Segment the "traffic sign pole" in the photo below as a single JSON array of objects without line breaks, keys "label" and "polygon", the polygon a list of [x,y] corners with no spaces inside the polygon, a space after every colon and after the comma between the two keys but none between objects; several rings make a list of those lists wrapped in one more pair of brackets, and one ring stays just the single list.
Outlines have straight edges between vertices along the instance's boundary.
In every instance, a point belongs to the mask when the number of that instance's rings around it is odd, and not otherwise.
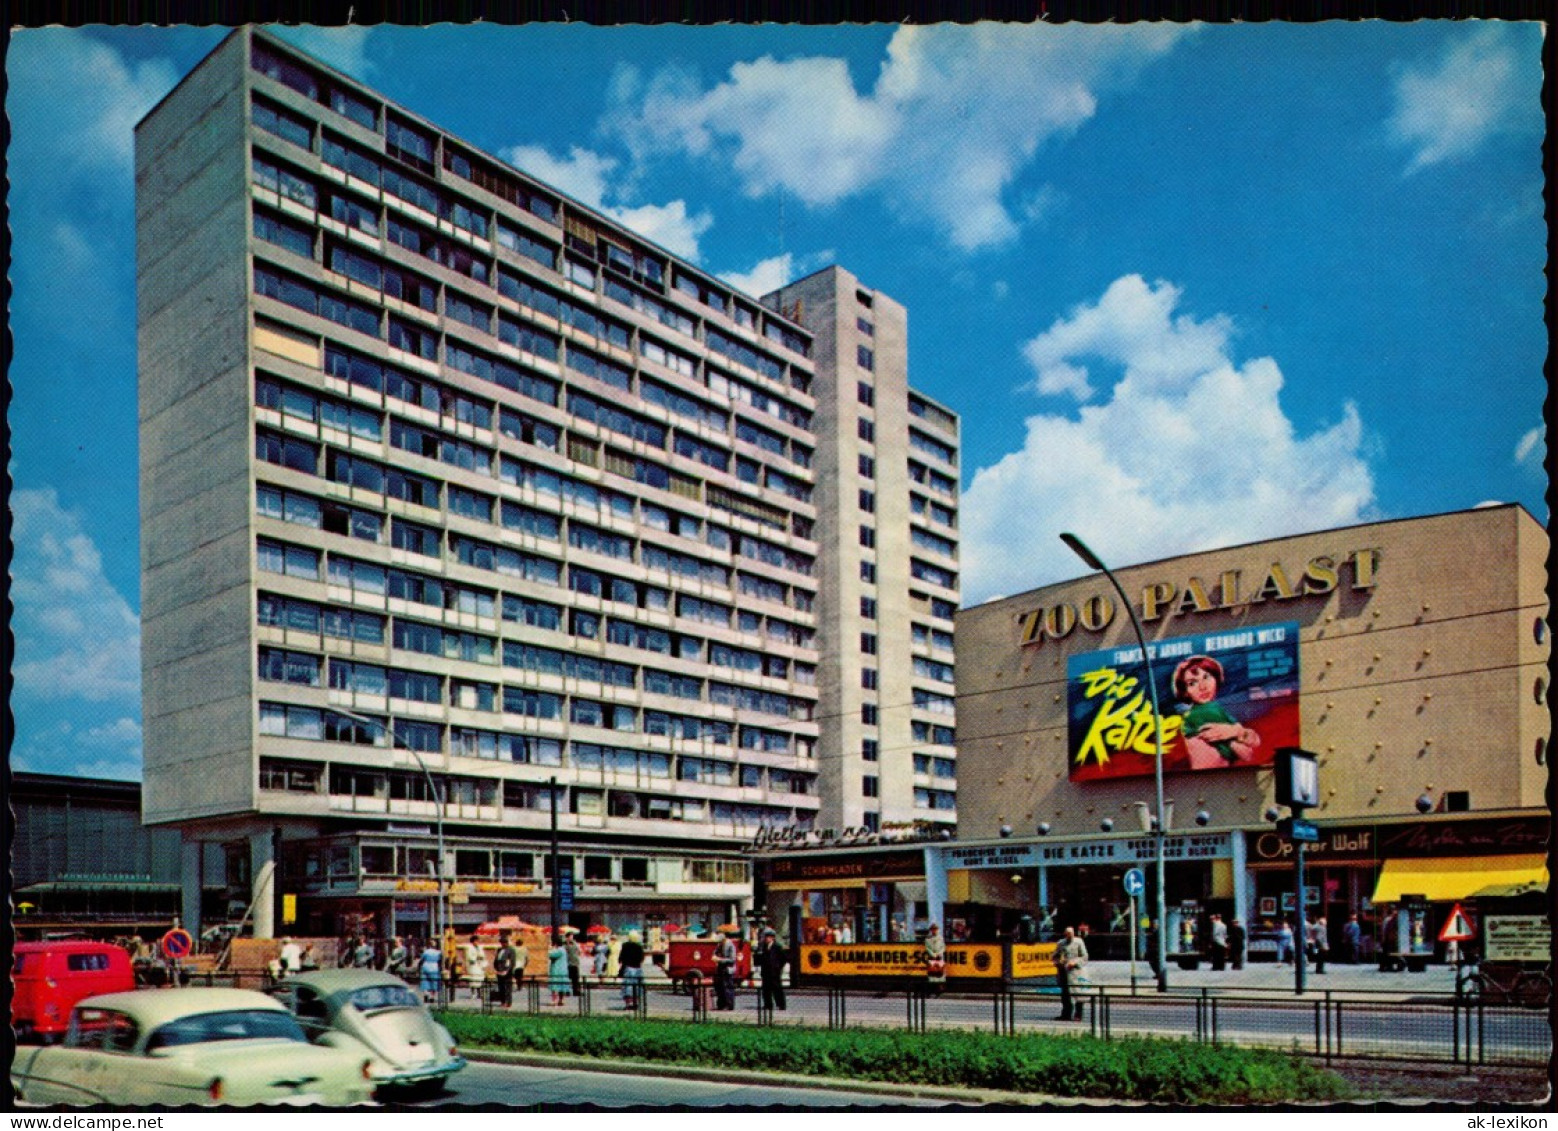
[{"label": "traffic sign pole", "polygon": [[1137,948],[1136,939],[1137,921],[1136,898],[1144,891],[1145,877],[1139,868],[1131,868],[1124,874],[1122,884],[1130,900],[1130,977],[1133,997],[1136,993],[1137,983],[1136,963],[1137,957]]},{"label": "traffic sign pole", "polygon": [[1136,899],[1135,894],[1130,894],[1130,977],[1132,996],[1137,993],[1137,920]]}]

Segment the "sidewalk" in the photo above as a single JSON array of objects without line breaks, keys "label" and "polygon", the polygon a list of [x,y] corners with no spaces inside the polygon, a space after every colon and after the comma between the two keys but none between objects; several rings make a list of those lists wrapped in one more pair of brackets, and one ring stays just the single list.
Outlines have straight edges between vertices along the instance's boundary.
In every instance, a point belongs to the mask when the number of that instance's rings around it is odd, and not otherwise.
[{"label": "sidewalk", "polygon": [[[1445,995],[1455,993],[1455,967],[1435,964],[1420,972],[1381,972],[1376,963],[1349,965],[1327,962],[1325,973],[1317,973],[1311,964],[1306,973],[1306,989],[1311,992],[1336,991],[1401,995]],[[1213,971],[1206,962],[1195,970],[1183,970],[1171,962],[1168,968],[1168,987],[1173,992],[1208,988],[1227,993],[1252,992],[1294,992],[1295,972],[1293,966],[1265,962],[1248,964],[1241,970]],[[1087,966],[1094,987],[1129,988],[1131,981],[1129,961],[1092,961]],[[1156,978],[1146,961],[1136,963],[1137,990],[1155,990]]]}]

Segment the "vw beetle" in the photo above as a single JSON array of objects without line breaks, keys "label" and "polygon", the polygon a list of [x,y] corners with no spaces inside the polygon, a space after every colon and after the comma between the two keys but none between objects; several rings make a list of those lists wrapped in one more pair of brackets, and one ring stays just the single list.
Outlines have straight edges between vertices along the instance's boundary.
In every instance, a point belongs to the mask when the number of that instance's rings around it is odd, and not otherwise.
[{"label": "vw beetle", "polygon": [[318,1045],[344,1050],[370,1059],[370,1076],[379,1093],[406,1091],[441,1092],[452,1075],[467,1066],[448,1031],[436,1022],[416,991],[394,975],[363,969],[332,969],[309,972],[287,978],[267,992],[293,1014],[310,1040]]}]

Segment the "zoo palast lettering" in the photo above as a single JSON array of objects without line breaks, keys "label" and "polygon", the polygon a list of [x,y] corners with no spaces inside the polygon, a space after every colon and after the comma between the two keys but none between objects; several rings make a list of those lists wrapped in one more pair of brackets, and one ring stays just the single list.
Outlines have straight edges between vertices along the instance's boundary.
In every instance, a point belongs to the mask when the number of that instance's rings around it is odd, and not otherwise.
[{"label": "zoo palast lettering", "polygon": [[[1143,586],[1140,607],[1141,620],[1148,623],[1162,617],[1225,611],[1243,606],[1330,593],[1341,584],[1344,570],[1350,574],[1350,589],[1366,591],[1375,587],[1380,554],[1378,549],[1357,549],[1339,558],[1322,554],[1307,561],[1299,574],[1293,575],[1279,563],[1272,563],[1258,586],[1243,593],[1243,570],[1223,570],[1212,587],[1197,575],[1189,577],[1182,587],[1166,580]],[[1106,594],[1094,594],[1077,605],[1065,603],[1030,610],[1018,616],[1022,646],[1038,644],[1046,639],[1059,640],[1069,635],[1078,625],[1091,632],[1100,632],[1111,624],[1117,611],[1114,599]]]}]

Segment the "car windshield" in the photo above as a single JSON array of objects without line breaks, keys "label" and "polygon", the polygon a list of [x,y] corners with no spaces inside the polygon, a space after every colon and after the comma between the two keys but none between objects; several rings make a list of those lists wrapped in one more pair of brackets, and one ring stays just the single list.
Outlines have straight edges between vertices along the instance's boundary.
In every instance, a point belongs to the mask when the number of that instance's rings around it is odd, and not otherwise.
[{"label": "car windshield", "polygon": [[366,1013],[392,1008],[416,1008],[421,1004],[418,996],[406,985],[385,984],[366,987],[353,991],[347,999],[347,1003],[359,1011]]},{"label": "car windshield", "polygon": [[233,1040],[258,1039],[279,1039],[306,1043],[306,1038],[294,1018],[286,1012],[277,1010],[234,1010],[187,1016],[162,1026],[153,1033],[146,1044],[149,1051],[159,1048]]}]

